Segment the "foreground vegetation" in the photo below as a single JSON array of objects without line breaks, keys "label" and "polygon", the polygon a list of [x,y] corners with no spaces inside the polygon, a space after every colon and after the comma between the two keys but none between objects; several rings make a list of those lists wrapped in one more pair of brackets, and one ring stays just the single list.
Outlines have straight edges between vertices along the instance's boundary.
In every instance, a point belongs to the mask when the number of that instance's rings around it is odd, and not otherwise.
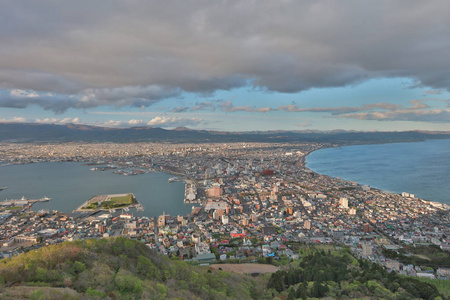
[{"label": "foreground vegetation", "polygon": [[292,264],[287,268],[273,273],[268,281],[268,288],[272,290],[273,296],[284,296],[288,299],[307,298],[318,298],[327,297],[343,299],[349,299],[369,297],[373,299],[439,299],[444,297],[432,281],[427,282],[411,277],[401,276],[394,272],[389,272],[379,265],[361,259],[357,260],[346,250],[333,253],[321,250],[308,252],[301,260]]},{"label": "foreground vegetation", "polygon": [[[407,249],[400,249],[398,252],[390,250],[383,250],[383,255],[389,258],[398,260],[405,264],[409,264],[433,267],[435,268],[441,266],[450,266],[450,254],[442,250],[439,246],[433,245],[429,245],[425,246],[412,246]],[[407,255],[408,252],[414,255]]]},{"label": "foreground vegetation", "polygon": [[364,260],[357,260],[346,250],[328,250],[304,247],[300,250],[301,258],[284,266],[277,272],[256,277],[212,270],[206,267],[195,267],[179,260],[171,260],[167,257],[155,253],[142,243],[123,238],[78,241],[41,248],[12,258],[0,261],[0,299],[195,299],[302,299],[323,297],[345,299],[361,298],[372,299],[438,299],[448,297],[448,281],[442,281],[436,286],[435,282],[400,276],[393,272],[389,273],[380,266]]},{"label": "foreground vegetation", "polygon": [[[123,238],[101,239],[67,243],[42,248],[36,251],[31,251],[14,258],[1,261],[0,266],[0,279],[4,286],[0,294],[1,299],[7,298],[9,289],[5,287],[21,285],[34,287],[34,296],[47,296],[53,299],[57,298],[80,299],[78,298],[151,299],[175,298],[184,299],[223,299],[228,298],[259,299],[259,284],[249,276],[192,267],[181,261],[173,261],[150,250],[143,243]],[[47,287],[60,288],[60,290],[48,289]],[[64,288],[72,290],[77,293],[68,292]]]}]

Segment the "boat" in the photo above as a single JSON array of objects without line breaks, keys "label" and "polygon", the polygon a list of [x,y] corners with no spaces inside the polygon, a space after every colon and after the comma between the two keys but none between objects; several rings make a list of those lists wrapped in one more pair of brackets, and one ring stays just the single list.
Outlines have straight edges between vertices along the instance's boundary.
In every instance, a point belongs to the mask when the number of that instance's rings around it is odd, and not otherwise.
[{"label": "boat", "polygon": [[183,181],[183,179],[179,177],[173,177],[169,178],[168,182],[170,183],[176,181]]}]

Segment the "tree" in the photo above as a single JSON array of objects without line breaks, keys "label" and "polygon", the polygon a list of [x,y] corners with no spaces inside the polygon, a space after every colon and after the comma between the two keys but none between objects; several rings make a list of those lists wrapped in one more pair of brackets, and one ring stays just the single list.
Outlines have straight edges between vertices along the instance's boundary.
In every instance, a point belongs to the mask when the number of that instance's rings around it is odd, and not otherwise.
[{"label": "tree", "polygon": [[296,298],[307,299],[306,288],[306,284],[305,282],[301,284],[297,287],[296,295]]},{"label": "tree", "polygon": [[293,286],[292,285],[289,289],[289,291],[288,295],[287,300],[294,300],[295,298],[295,291]]}]

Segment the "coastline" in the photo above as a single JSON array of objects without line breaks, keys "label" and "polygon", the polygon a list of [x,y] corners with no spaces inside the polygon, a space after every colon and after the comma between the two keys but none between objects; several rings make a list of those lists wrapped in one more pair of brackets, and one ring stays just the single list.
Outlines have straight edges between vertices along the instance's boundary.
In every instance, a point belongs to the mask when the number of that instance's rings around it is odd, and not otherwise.
[{"label": "coastline", "polygon": [[[450,140],[450,139],[446,138],[447,139],[427,139],[420,141],[394,142],[377,143],[373,143],[367,144],[368,143],[356,144],[336,145],[328,146],[324,145],[324,146],[312,151],[308,153],[304,156],[304,163],[303,167],[309,171],[320,176],[324,176],[332,178],[336,180],[342,180],[348,182],[355,182],[358,186],[362,186],[366,185],[373,189],[379,190],[384,193],[389,194],[396,194],[400,195],[404,192],[409,192],[407,191],[391,191],[385,188],[381,187],[374,186],[368,183],[361,182],[360,180],[355,180],[348,178],[342,178],[339,176],[335,176],[321,173],[310,168],[307,161],[310,156],[314,153],[320,150],[333,149],[340,149],[348,147],[368,146],[387,145],[393,145],[397,144],[401,145],[408,144],[425,143],[423,142],[431,141]],[[446,209],[450,209],[450,203],[440,202],[440,201],[424,199],[416,196],[414,198],[433,205],[435,207],[445,207]]]},{"label": "coastline", "polygon": [[[167,181],[171,174],[162,170],[137,176],[126,176],[115,174],[111,172],[100,172],[90,171],[88,166],[84,166],[82,162],[64,162],[49,161],[45,162],[20,164],[11,164],[7,172],[2,172],[5,177],[8,172],[13,172],[16,179],[23,174],[28,173],[24,179],[19,180],[7,179],[16,183],[11,183],[8,189],[0,192],[0,200],[11,199],[19,199],[23,196],[32,199],[38,195],[46,195],[54,199],[51,203],[43,203],[33,206],[33,211],[46,210],[55,210],[66,213],[71,213],[87,200],[96,195],[122,193],[127,190],[134,194],[145,210],[139,211],[131,208],[135,216],[146,216],[151,218],[158,215],[164,211],[169,214],[175,215],[179,214],[184,215],[190,213],[192,205],[183,203],[185,193],[184,182],[173,183],[169,187]],[[60,175],[67,168],[72,170],[72,165],[75,171],[67,171],[64,176]],[[45,173],[39,173],[35,171],[42,168]],[[87,188],[80,188],[86,184]],[[65,184],[62,188],[59,183]],[[40,178],[36,178],[39,174]]]}]

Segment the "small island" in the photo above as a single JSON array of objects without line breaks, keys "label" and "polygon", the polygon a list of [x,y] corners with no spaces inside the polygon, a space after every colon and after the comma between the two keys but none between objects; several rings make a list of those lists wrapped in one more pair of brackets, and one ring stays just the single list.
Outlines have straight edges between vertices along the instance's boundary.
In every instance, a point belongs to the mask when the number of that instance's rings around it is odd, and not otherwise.
[{"label": "small island", "polygon": [[138,208],[142,205],[137,201],[135,196],[131,193],[126,193],[124,194],[98,195],[93,197],[89,200],[85,202],[79,207],[74,211],[87,211],[106,210],[127,208],[134,207]]}]

